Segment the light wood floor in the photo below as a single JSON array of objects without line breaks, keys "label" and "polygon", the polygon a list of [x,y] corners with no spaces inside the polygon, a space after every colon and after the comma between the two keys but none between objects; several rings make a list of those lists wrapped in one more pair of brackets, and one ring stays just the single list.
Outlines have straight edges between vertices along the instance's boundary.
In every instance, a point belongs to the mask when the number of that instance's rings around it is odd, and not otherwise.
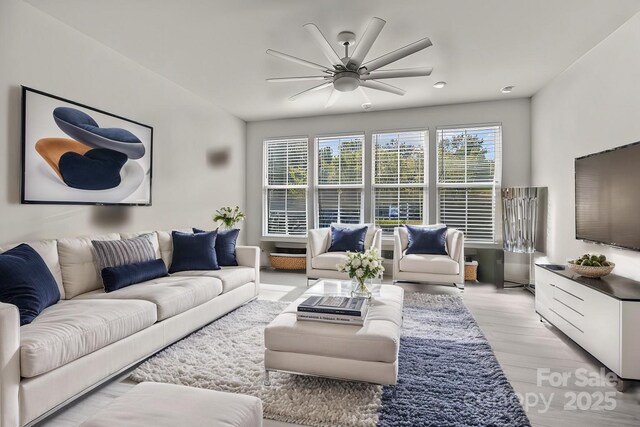
[{"label": "light wood floor", "polygon": [[[570,340],[549,325],[540,321],[534,310],[534,297],[522,289],[497,290],[492,285],[468,283],[462,295],[467,306],[477,321],[490,343],[506,375],[516,392],[524,396],[531,404],[527,414],[534,426],[584,427],[589,426],[640,426],[640,386],[634,383],[626,393],[618,393],[613,386],[577,387],[575,377],[576,369],[583,368],[592,375],[597,375],[603,366]],[[38,426],[57,427],[76,427],[94,413],[131,388],[134,384],[126,380],[126,376],[97,390],[43,422]],[[265,271],[262,275],[260,298],[287,301],[297,298],[306,288],[306,280],[303,274]],[[616,403],[613,410],[571,409],[565,407],[571,400],[564,394],[581,393],[581,407],[606,392],[610,393]],[[569,373],[573,376],[565,386],[553,387],[546,381],[538,385],[538,369],[547,369],[552,372]],[[453,287],[434,285],[401,284],[407,290],[434,293],[461,293]],[[294,426],[290,424],[265,420],[265,427],[275,427]],[[546,411],[540,400],[541,395],[551,403]],[[539,403],[534,405],[536,396]]]}]

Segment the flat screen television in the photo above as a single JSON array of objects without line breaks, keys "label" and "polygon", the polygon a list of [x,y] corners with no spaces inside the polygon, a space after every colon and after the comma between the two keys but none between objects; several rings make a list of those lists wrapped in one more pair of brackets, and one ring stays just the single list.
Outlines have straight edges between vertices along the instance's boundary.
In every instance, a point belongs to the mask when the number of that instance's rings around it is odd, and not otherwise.
[{"label": "flat screen television", "polygon": [[640,251],[640,142],[631,144],[575,159],[575,207],[576,239],[600,243]]}]

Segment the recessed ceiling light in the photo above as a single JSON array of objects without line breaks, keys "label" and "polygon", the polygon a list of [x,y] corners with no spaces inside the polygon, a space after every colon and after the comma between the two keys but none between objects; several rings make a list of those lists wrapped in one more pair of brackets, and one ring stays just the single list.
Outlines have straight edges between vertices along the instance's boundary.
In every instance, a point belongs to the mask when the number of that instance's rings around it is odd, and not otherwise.
[{"label": "recessed ceiling light", "polygon": [[511,93],[514,88],[514,86],[506,86],[502,88],[501,91],[504,94]]},{"label": "recessed ceiling light", "polygon": [[432,86],[435,88],[436,88],[440,89],[445,87],[447,83],[444,81],[438,81]]}]

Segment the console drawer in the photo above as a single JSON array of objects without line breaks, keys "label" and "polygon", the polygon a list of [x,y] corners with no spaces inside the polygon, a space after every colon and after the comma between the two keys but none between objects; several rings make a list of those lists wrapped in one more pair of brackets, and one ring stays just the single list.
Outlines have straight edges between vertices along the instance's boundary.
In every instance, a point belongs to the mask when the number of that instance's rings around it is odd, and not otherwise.
[{"label": "console drawer", "polygon": [[583,316],[584,312],[584,299],[577,296],[561,287],[561,286],[555,286],[553,296],[555,302],[559,302],[568,307],[574,310]]},{"label": "console drawer", "polygon": [[558,316],[581,332],[584,332],[584,316],[560,300],[559,300],[554,297],[553,306],[553,310],[556,314]]},{"label": "console drawer", "polygon": [[552,284],[566,293],[571,295],[576,298],[584,301],[586,292],[588,288],[582,285],[576,283],[566,278],[556,275],[552,280]]}]

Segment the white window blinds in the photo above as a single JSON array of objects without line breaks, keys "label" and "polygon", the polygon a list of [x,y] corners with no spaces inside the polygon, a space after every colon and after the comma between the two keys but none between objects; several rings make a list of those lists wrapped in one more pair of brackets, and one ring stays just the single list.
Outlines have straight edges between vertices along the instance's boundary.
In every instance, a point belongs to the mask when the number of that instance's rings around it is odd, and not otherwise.
[{"label": "white window blinds", "polygon": [[307,196],[308,174],[308,138],[298,138],[296,139],[277,139],[265,141],[264,150],[264,176],[263,180],[264,194],[264,217],[263,234],[274,236],[305,236],[307,231]]},{"label": "white window blinds", "polygon": [[373,135],[373,202],[374,220],[377,226],[382,227],[384,234],[392,234],[394,227],[403,224],[422,224],[426,218],[427,192],[426,160],[427,146],[427,130],[379,133]]},{"label": "white window blinds", "polygon": [[364,180],[363,176],[364,135],[346,135],[341,136],[317,138],[317,180],[316,205],[317,227],[327,227],[332,223],[363,223],[362,212]]},{"label": "white window blinds", "polygon": [[466,241],[495,242],[496,215],[496,195],[501,181],[501,126],[478,126],[461,128],[445,128],[437,130],[437,162],[438,222],[447,224],[464,232]]}]

